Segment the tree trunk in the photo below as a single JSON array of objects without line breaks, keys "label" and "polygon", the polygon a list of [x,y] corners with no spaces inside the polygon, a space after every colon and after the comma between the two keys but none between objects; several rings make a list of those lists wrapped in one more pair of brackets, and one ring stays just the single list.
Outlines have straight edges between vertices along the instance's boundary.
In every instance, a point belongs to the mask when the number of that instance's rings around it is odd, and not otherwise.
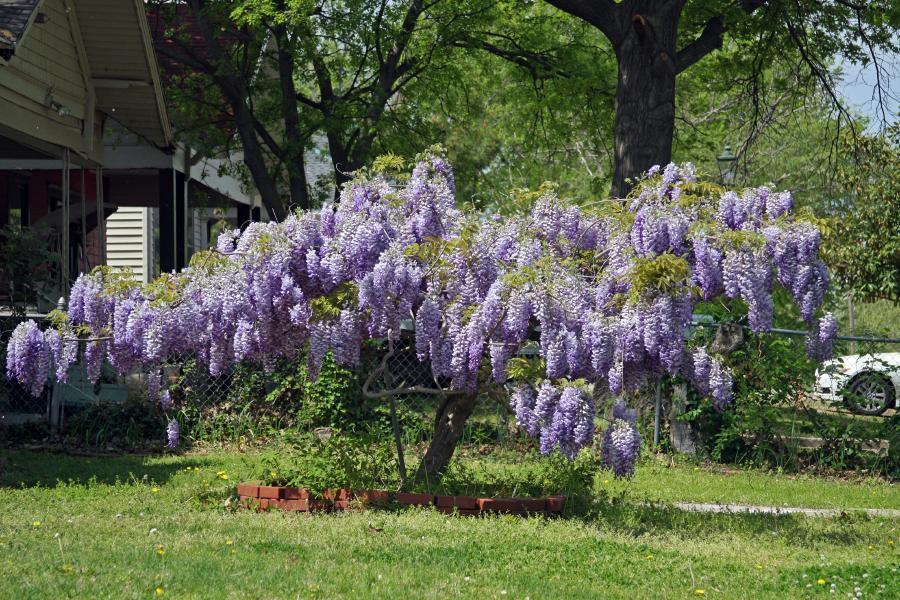
[{"label": "tree trunk", "polygon": [[260,194],[261,200],[271,220],[283,221],[287,212],[275,181],[268,169],[262,149],[252,122],[253,117],[250,111],[243,102],[232,101],[231,105],[235,114],[235,124],[242,143],[244,163],[249,170],[254,183]]},{"label": "tree trunk", "polygon": [[189,0],[191,14],[200,30],[207,51],[217,69],[208,73],[220,89],[233,111],[236,129],[240,139],[244,153],[243,159],[260,194],[261,200],[271,219],[282,221],[287,214],[275,180],[269,172],[263,150],[254,125],[254,115],[248,103],[250,97],[241,75],[227,68],[228,60],[207,15],[207,5],[201,0]]},{"label": "tree trunk", "polygon": [[674,449],[678,452],[692,456],[697,455],[697,447],[695,437],[689,423],[677,419],[687,411],[687,388],[685,383],[679,383],[672,386],[672,394],[671,411],[669,416],[670,424],[670,440]]},{"label": "tree trunk", "polygon": [[456,446],[463,433],[464,425],[476,406],[478,396],[476,391],[470,394],[448,396],[444,403],[439,407],[436,417],[434,435],[431,443],[418,467],[415,478],[419,483],[432,483],[440,480],[452,457]]},{"label": "tree trunk", "polygon": [[[286,26],[282,24],[274,28],[276,38],[279,80],[281,90],[282,112],[285,129],[285,139],[282,144],[285,156],[285,166],[288,178],[291,202],[294,208],[310,209],[309,193],[305,170],[305,160],[304,156],[305,142],[301,135],[297,95],[294,85],[294,56]],[[283,1],[278,8],[286,11]]]},{"label": "tree trunk", "polygon": [[[633,179],[654,165],[665,166],[671,159],[675,115],[676,41],[680,2],[639,2],[616,48],[618,67],[615,132],[615,168],[612,189],[613,197],[625,197],[633,185],[626,180]],[[641,11],[642,3],[647,10]]]}]

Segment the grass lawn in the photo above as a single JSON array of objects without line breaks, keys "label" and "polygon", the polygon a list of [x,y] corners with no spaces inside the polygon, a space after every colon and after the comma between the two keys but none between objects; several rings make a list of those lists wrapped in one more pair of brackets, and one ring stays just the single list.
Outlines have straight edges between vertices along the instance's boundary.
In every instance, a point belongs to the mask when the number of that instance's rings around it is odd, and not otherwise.
[{"label": "grass lawn", "polygon": [[858,587],[864,596],[900,597],[900,519],[872,519],[856,515],[827,520],[792,516],[687,514],[674,509],[641,505],[637,501],[651,498],[852,507],[867,506],[900,507],[896,488],[885,484],[774,477],[758,473],[724,475],[708,470],[645,463],[632,483],[597,481],[612,488],[591,517],[556,519],[505,517],[470,519],[444,516],[428,510],[325,515],[254,513],[224,507],[234,482],[252,473],[258,454],[221,451],[173,456],[95,458],[3,451],[0,460],[0,598],[89,597],[256,598],[371,597],[412,598],[447,597],[529,598],[844,597]]}]

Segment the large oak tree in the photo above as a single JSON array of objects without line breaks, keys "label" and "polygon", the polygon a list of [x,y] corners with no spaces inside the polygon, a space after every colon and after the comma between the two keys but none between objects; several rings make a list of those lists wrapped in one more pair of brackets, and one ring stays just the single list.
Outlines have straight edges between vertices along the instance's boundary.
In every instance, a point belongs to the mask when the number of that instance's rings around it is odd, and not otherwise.
[{"label": "large oak tree", "polygon": [[789,53],[795,53],[798,58],[797,68],[810,72],[813,81],[830,95],[837,106],[843,111],[835,86],[834,61],[839,56],[861,63],[876,63],[879,101],[884,98],[886,70],[879,60],[880,51],[898,52],[898,41],[894,33],[900,23],[900,8],[891,0],[714,0],[545,0],[552,5],[593,25],[606,37],[614,52],[617,62],[615,133],[615,168],[612,191],[614,195],[624,195],[629,189],[628,180],[656,164],[670,162],[675,121],[676,83],[679,77],[704,57],[721,48],[727,40],[749,56],[761,57],[762,61],[749,61],[757,67],[749,73],[734,73],[735,78],[760,76],[766,65]]}]

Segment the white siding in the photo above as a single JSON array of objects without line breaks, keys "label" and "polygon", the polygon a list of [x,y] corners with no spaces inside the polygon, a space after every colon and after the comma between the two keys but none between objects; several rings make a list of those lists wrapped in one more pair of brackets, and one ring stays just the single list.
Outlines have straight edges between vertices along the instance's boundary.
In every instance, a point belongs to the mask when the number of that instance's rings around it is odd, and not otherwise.
[{"label": "white siding", "polygon": [[147,209],[143,207],[121,207],[106,220],[107,262],[109,266],[131,269],[139,281],[145,281],[145,250],[144,233],[147,227],[146,220]]}]

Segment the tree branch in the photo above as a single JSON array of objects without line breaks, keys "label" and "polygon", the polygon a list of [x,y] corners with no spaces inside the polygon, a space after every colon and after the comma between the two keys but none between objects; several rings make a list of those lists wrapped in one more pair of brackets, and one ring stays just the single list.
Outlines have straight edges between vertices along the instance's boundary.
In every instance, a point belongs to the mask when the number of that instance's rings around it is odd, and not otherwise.
[{"label": "tree branch", "polygon": [[621,13],[618,4],[613,0],[547,0],[550,4],[567,13],[577,17],[598,28],[610,41],[616,47],[622,37],[622,28],[619,22]]},{"label": "tree branch", "polygon": [[676,53],[676,74],[680,73],[688,68],[710,53],[721,48],[723,41],[723,35],[725,30],[723,17],[719,16],[711,18],[707,21],[701,34],[694,40]]},{"label": "tree branch", "polygon": [[484,40],[471,38],[467,37],[453,42],[453,46],[462,48],[483,50],[489,53],[519,66],[527,70],[535,80],[544,79],[551,77],[571,78],[573,74],[555,64],[552,58],[540,53],[522,49],[510,49],[501,47]]}]

